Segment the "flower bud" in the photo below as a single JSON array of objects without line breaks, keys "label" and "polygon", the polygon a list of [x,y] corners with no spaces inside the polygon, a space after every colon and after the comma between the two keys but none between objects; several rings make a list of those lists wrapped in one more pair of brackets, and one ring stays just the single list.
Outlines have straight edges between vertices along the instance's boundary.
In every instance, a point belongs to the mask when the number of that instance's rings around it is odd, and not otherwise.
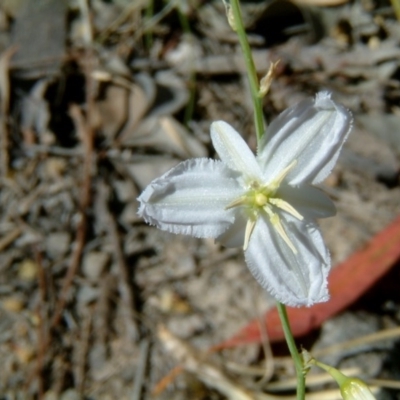
[{"label": "flower bud", "polygon": [[258,94],[259,97],[262,98],[267,94],[271,85],[279,60],[274,63],[272,62],[271,61],[269,69],[266,75],[261,79],[260,84],[260,88]]},{"label": "flower bud", "polygon": [[375,400],[375,398],[366,384],[361,380],[357,378],[347,378],[340,386],[341,393],[344,400]]},{"label": "flower bud", "polygon": [[304,349],[302,353],[305,368],[309,368],[311,365],[315,365],[323,369],[331,375],[335,380],[339,386],[340,390],[343,400],[375,400],[374,396],[365,382],[360,379],[346,376],[342,372],[335,368],[318,361],[314,358]]},{"label": "flower bud", "polygon": [[335,368],[331,366],[325,364],[315,359],[307,350],[303,349],[302,351],[302,355],[305,373],[307,373],[309,368],[313,365],[317,366],[327,372],[332,376],[339,386],[340,390],[343,400],[376,400],[366,383],[360,379],[346,376],[342,372]]},{"label": "flower bud", "polygon": [[225,7],[226,17],[227,15],[227,20],[232,30],[235,32],[237,31],[236,24],[232,8],[228,1],[224,0],[222,0]]}]

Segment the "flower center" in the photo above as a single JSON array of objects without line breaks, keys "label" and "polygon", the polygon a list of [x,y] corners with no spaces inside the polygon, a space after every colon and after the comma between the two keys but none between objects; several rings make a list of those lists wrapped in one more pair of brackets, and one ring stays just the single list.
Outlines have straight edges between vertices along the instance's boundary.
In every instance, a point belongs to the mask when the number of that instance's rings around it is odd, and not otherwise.
[{"label": "flower center", "polygon": [[276,208],[286,211],[301,221],[304,217],[292,206],[284,200],[275,196],[283,180],[296,164],[296,159],[287,167],[268,185],[264,185],[257,181],[252,182],[249,189],[245,194],[228,205],[225,209],[229,209],[234,207],[243,206],[248,215],[248,220],[246,226],[243,250],[247,249],[250,238],[255,226],[257,219],[260,215],[264,214],[268,217],[270,222],[279,235],[294,253],[297,254],[297,250],[285,231]]},{"label": "flower center", "polygon": [[268,197],[263,193],[258,193],[254,196],[255,204],[256,206],[262,207],[266,205],[268,201]]}]

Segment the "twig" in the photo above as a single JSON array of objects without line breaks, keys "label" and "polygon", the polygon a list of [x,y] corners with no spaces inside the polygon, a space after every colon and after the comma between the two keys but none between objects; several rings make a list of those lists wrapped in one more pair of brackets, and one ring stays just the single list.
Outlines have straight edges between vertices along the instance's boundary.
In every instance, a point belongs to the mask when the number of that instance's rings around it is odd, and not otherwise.
[{"label": "twig", "polygon": [[97,39],[99,42],[103,42],[109,36],[118,29],[118,27],[122,25],[126,20],[130,18],[133,13],[137,10],[146,7],[147,0],[140,1],[136,1],[131,3],[127,5],[124,9],[111,24],[107,27],[101,32],[99,34]]},{"label": "twig", "polygon": [[112,293],[115,289],[116,285],[116,277],[112,276],[108,271],[108,274],[101,279],[99,283],[100,287],[99,296],[94,313],[97,314],[93,322],[94,328],[93,328],[96,333],[96,338],[99,346],[100,346],[105,350],[107,346],[108,340],[109,328],[108,324],[110,308],[110,300]]},{"label": "twig", "polygon": [[93,89],[93,84],[91,76],[93,55],[90,50],[86,50],[86,56],[87,62],[85,66],[86,88],[87,118],[85,122],[81,109],[76,105],[71,105],[70,110],[70,115],[74,122],[78,136],[83,144],[85,152],[83,170],[83,180],[80,199],[80,222],[77,229],[76,246],[65,278],[63,283],[59,300],[56,305],[54,315],[51,324],[51,328],[57,326],[67,302],[69,289],[78,269],[83,251],[87,229],[87,216],[86,211],[90,205],[91,197],[91,184],[93,164],[93,144],[94,134],[91,121],[93,113],[93,101],[94,96]]},{"label": "twig", "polygon": [[178,6],[178,1],[174,0],[167,2],[163,9],[157,14],[155,15],[151,18],[147,20],[145,20],[145,22],[142,27],[136,30],[136,31],[133,37],[133,43],[135,43],[140,39],[142,35],[150,30],[155,26],[165,17],[176,7]]},{"label": "twig", "polygon": [[265,324],[261,316],[263,315],[262,308],[260,301],[261,295],[260,288],[257,284],[256,290],[254,292],[256,296],[253,301],[254,301],[257,312],[259,329],[261,334],[263,351],[264,351],[265,367],[263,375],[259,382],[257,382],[257,387],[262,387],[266,383],[270,381],[274,374],[275,369],[274,358],[270,342]]},{"label": "twig", "polygon": [[375,379],[374,379],[367,379],[368,384],[383,388],[393,389],[396,390],[400,390],[400,381],[398,380]]},{"label": "twig", "polygon": [[86,120],[84,119],[81,108],[74,104],[70,106],[70,115],[74,122],[78,136],[84,147],[84,152],[83,179],[80,200],[80,221],[77,232],[76,246],[61,291],[61,295],[57,304],[55,310],[51,325],[53,328],[58,324],[66,304],[69,290],[78,269],[84,247],[87,229],[87,211],[91,202],[91,185],[93,165],[93,158],[94,136],[93,125],[94,97],[95,95],[93,74],[94,66],[94,56],[92,48],[92,30],[87,0],[80,0],[78,4],[80,6],[82,15],[85,21],[86,30],[85,41],[86,47],[82,63],[85,77],[86,103]]},{"label": "twig", "polygon": [[146,338],[141,341],[140,348],[140,353],[138,365],[135,376],[134,380],[133,391],[132,395],[131,400],[141,400],[142,389],[144,381],[147,363],[149,347],[150,344],[148,339]]},{"label": "twig", "polygon": [[85,214],[81,212],[81,219],[78,228],[77,227],[76,245],[66,276],[65,276],[61,290],[61,294],[55,307],[55,309],[51,323],[51,329],[57,326],[59,322],[63,312],[68,299],[68,294],[70,287],[78,269],[79,264],[83,251],[85,240],[87,228],[87,218]]},{"label": "twig", "polygon": [[74,373],[76,385],[78,392],[82,395],[83,393],[85,380],[86,362],[89,346],[90,335],[92,326],[92,318],[93,312],[89,309],[84,309],[83,315],[83,325],[79,331],[80,333],[80,339],[78,345],[79,347],[74,350],[78,352],[76,362],[75,375]]},{"label": "twig", "polygon": [[180,375],[183,371],[184,370],[182,365],[177,365],[166,375],[160,380],[159,380],[155,386],[152,391],[152,395],[155,397],[160,395],[175,379],[176,377]]},{"label": "twig", "polygon": [[7,235],[0,239],[0,251],[2,251],[16,239],[19,237],[22,232],[22,229],[19,227],[17,227],[7,234]]},{"label": "twig", "polygon": [[42,261],[42,255],[40,251],[37,247],[34,247],[35,258],[37,266],[38,276],[39,298],[37,316],[38,314],[38,340],[37,361],[35,370],[38,381],[38,397],[40,400],[44,398],[44,392],[45,390],[42,372],[43,371],[46,354],[49,354],[48,348],[50,333],[46,328],[48,324],[48,316],[46,310],[46,300],[47,294],[46,275]]},{"label": "twig", "polygon": [[129,283],[129,277],[127,265],[126,265],[123,252],[121,247],[117,225],[108,207],[109,189],[103,181],[98,186],[98,194],[99,206],[106,222],[106,228],[108,231],[108,235],[113,247],[115,260],[118,268],[119,276],[119,290],[123,304],[123,312],[125,315],[125,320],[130,341],[131,340],[136,340],[139,334],[135,319],[134,308],[135,301],[132,287]]},{"label": "twig", "polygon": [[[297,386],[297,380],[294,376],[293,378],[286,378],[282,380],[274,382],[267,383],[264,387],[265,390],[276,392],[282,391],[295,390]],[[307,388],[310,388],[314,386],[320,386],[326,384],[332,383],[332,377],[327,372],[320,373],[311,375],[311,374],[307,375],[307,381],[306,379]],[[342,373],[348,376],[356,376],[362,373],[361,369],[358,367],[353,367],[349,368],[340,369]]]},{"label": "twig", "polygon": [[6,50],[0,57],[0,99],[1,103],[0,112],[0,171],[2,178],[7,177],[9,165],[8,144],[8,128],[7,117],[9,112],[10,92],[9,69],[11,59],[17,50],[17,47],[13,46]]},{"label": "twig", "polygon": [[158,335],[164,346],[169,353],[174,356],[176,360],[182,364],[184,369],[194,374],[204,383],[208,386],[219,391],[222,394],[231,400],[275,399],[271,396],[264,394],[256,394],[243,388],[237,383],[232,381],[220,370],[209,362],[202,360],[200,355],[196,354],[195,350],[191,348],[184,342],[173,335],[165,327],[161,326],[158,330]]},{"label": "twig", "polygon": [[317,357],[321,357],[330,354],[335,354],[367,344],[376,342],[384,340],[395,339],[400,337],[400,327],[396,327],[394,328],[386,329],[381,331],[366,335],[353,339],[313,351],[313,356]]}]

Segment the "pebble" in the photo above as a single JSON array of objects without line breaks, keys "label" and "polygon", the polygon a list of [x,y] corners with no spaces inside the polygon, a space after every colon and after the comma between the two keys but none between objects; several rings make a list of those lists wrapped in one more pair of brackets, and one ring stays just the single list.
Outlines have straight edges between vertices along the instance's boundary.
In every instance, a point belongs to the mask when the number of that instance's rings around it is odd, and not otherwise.
[{"label": "pebble", "polygon": [[68,232],[52,232],[46,237],[45,242],[45,246],[47,254],[53,259],[57,259],[61,258],[66,254],[69,249],[71,240]]},{"label": "pebble", "polygon": [[109,254],[104,252],[92,251],[85,254],[83,258],[83,263],[82,270],[85,277],[93,281],[97,281],[100,277],[109,261]]}]

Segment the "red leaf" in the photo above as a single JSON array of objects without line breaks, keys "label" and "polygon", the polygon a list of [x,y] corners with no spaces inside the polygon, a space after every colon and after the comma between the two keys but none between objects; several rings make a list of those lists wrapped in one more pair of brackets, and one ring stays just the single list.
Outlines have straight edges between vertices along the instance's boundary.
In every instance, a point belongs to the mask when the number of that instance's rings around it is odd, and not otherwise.
[{"label": "red leaf", "polygon": [[[400,217],[370,240],[366,247],[353,254],[345,261],[334,268],[329,278],[329,286],[331,297],[327,303],[320,303],[309,308],[287,308],[293,334],[296,337],[304,335],[317,328],[326,320],[346,308],[362,295],[393,266],[400,257]],[[259,320],[255,319],[230,339],[214,346],[212,350],[218,350],[250,343],[257,343],[262,341],[259,326]],[[284,337],[278,314],[275,308],[265,314],[266,331],[271,342],[283,341]]]}]

